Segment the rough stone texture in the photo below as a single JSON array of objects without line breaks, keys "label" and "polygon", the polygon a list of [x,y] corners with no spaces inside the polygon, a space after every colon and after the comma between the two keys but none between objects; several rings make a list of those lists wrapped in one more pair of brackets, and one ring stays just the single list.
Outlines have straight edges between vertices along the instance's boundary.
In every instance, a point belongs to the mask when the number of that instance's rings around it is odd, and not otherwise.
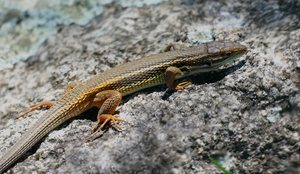
[{"label": "rough stone texture", "polygon": [[[26,60],[30,57],[35,54],[38,49],[49,36],[57,33],[58,26],[74,24],[79,25],[85,25],[90,22],[90,20],[102,14],[104,5],[112,3],[114,0],[50,0],[52,1],[44,0],[8,0],[10,1],[0,0],[0,44],[0,56],[0,70],[8,68],[12,68],[15,63],[21,60]],[[146,5],[157,4],[164,0],[119,0],[114,2],[122,7],[134,7]]]},{"label": "rough stone texture", "polygon": [[[89,135],[96,113],[92,112],[83,113],[80,118],[72,120],[53,131],[22,160],[17,163],[10,171],[18,173],[221,173],[211,162],[209,158],[218,159],[222,165],[234,173],[296,173],[300,171],[299,138],[300,122],[299,118],[300,104],[300,95],[299,91],[300,79],[299,63],[300,51],[299,1],[276,1],[269,3],[258,1],[234,1],[220,2],[183,0],[140,7],[124,8],[116,4],[110,4],[105,7],[103,14],[84,26],[62,26],[57,34],[47,39],[36,55],[25,62],[19,62],[11,70],[2,70],[0,74],[0,104],[1,128],[0,135],[1,153],[12,145],[45,111],[35,111],[32,116],[19,120],[14,120],[15,115],[30,105],[42,100],[54,100],[63,92],[64,86],[71,81],[84,80],[94,74],[99,73],[121,63],[160,51],[170,43],[183,42],[191,45],[213,39],[239,41],[251,50],[242,58],[246,61],[240,68],[219,80],[210,79],[208,83],[195,84],[182,91],[175,93],[163,101],[164,91],[160,88],[150,91],[140,92],[127,98],[118,109],[122,118],[127,121],[121,124],[125,131],[117,132],[110,129],[93,142],[87,143],[83,139]],[[212,73],[207,77],[215,77]]]}]

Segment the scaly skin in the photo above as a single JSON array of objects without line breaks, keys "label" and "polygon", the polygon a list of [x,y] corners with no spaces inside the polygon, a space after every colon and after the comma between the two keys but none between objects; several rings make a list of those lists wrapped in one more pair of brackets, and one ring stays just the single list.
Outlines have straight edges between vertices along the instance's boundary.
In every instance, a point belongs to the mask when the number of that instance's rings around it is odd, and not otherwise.
[{"label": "scaly skin", "polygon": [[[246,47],[239,44],[227,41],[221,42],[212,42],[189,48],[182,50],[173,51],[157,54],[133,61],[116,67],[93,77],[85,82],[74,85],[70,88],[65,93],[46,114],[29,129],[1,159],[0,162],[0,173],[2,173],[12,165],[25,153],[40,140],[51,131],[58,126],[71,118],[76,116],[94,106],[96,95],[104,91],[109,91],[100,97],[110,94],[111,89],[117,93],[124,96],[145,88],[157,85],[162,84],[166,81],[166,70],[171,66],[181,72],[176,74],[176,79],[182,78],[189,75],[196,73],[216,70],[221,66],[231,60],[243,54],[247,51]],[[108,107],[113,107],[108,113],[111,115],[118,103],[113,106],[108,104]]]}]

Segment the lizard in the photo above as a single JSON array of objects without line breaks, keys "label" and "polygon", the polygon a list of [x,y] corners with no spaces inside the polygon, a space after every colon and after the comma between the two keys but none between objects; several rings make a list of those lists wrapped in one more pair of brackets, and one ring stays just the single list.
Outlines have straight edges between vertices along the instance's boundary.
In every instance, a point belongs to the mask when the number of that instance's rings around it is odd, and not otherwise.
[{"label": "lizard", "polygon": [[70,83],[59,99],[54,103],[47,101],[34,105],[28,110],[18,115],[21,117],[30,112],[37,109],[46,108],[50,109],[27,131],[21,137],[0,159],[0,174],[9,169],[22,156],[51,131],[66,121],[76,116],[93,107],[99,108],[97,116],[97,122],[92,128],[92,133],[87,139],[91,141],[95,139],[95,135],[105,127],[110,126],[116,129],[120,130],[119,122],[123,121],[118,115],[114,115],[116,109],[123,97],[140,90],[158,85],[165,84],[169,90],[174,91],[183,89],[191,83],[188,82],[178,83],[178,79],[183,79],[189,76],[200,73],[214,71],[224,65],[232,62],[247,52],[247,48],[239,43],[228,41],[213,41],[182,49],[155,54],[120,65],[94,76],[84,82],[74,83]]}]

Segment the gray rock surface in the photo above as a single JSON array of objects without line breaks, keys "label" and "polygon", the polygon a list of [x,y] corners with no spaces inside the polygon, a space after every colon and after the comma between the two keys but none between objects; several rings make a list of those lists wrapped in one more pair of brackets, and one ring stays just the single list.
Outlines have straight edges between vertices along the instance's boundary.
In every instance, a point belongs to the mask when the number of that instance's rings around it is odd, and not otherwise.
[{"label": "gray rock surface", "polygon": [[[300,123],[300,95],[299,91],[300,81],[299,67],[300,47],[300,5],[299,1],[276,1],[269,3],[258,1],[237,1],[231,0],[226,2],[196,1],[182,0],[138,7],[124,7],[114,3],[106,5],[102,14],[84,26],[73,25],[61,26],[58,33],[48,38],[36,54],[26,61],[15,64],[13,68],[0,71],[0,130],[0,155],[20,138],[21,134],[31,126],[46,111],[34,111],[31,116],[16,121],[14,117],[30,105],[43,100],[55,100],[63,91],[68,82],[79,80],[83,81],[93,75],[125,62],[158,52],[171,43],[182,43],[194,45],[214,39],[237,41],[247,46],[251,50],[240,59],[246,63],[220,80],[213,79],[195,84],[182,91],[174,93],[163,101],[164,87],[158,87],[153,90],[140,92],[127,98],[118,108],[120,115],[126,122],[120,124],[125,131],[119,132],[109,129],[100,138],[88,143],[83,140],[90,134],[90,129],[96,116],[94,111],[81,114],[81,117],[64,124],[49,134],[9,171],[16,173],[221,173],[209,158],[218,159],[222,165],[234,173],[296,173],[300,171],[299,137]],[[214,73],[206,76],[215,77]]]}]

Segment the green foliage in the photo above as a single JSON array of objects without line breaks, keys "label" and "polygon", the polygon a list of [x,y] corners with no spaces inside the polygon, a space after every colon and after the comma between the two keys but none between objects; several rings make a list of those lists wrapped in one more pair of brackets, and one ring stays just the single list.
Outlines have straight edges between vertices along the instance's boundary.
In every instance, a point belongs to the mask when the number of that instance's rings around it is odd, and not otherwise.
[{"label": "green foliage", "polygon": [[215,165],[217,169],[225,174],[233,174],[231,172],[226,169],[226,168],[221,165],[219,161],[214,159],[210,157],[210,159],[211,163]]}]

